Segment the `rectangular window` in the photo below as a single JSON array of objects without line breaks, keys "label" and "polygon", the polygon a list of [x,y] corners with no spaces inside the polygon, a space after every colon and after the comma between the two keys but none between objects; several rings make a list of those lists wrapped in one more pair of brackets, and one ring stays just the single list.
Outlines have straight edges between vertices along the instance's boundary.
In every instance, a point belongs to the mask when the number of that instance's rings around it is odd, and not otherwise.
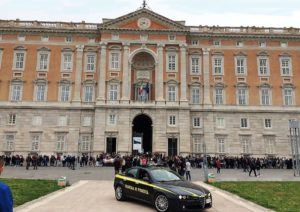
[{"label": "rectangular window", "polygon": [[214,57],[213,60],[213,69],[214,71],[213,70],[214,75],[222,75],[223,73],[223,57]]},{"label": "rectangular window", "polygon": [[66,142],[66,135],[64,134],[58,134],[57,137],[56,147],[56,151],[61,152],[65,150]]},{"label": "rectangular window", "polygon": [[220,105],[224,104],[224,89],[219,87],[220,88],[216,88],[215,91],[215,99],[216,97],[215,101],[216,105]]},{"label": "rectangular window", "polygon": [[280,46],[285,48],[286,47],[288,46],[288,42],[286,41],[281,41],[280,44]]},{"label": "rectangular window", "polygon": [[259,41],[259,47],[263,48],[266,47],[266,42],[264,41]]},{"label": "rectangular window", "polygon": [[93,102],[94,92],[94,86],[85,86],[85,92],[84,101],[87,102]]},{"label": "rectangular window", "polygon": [[194,74],[199,74],[200,70],[200,62],[199,64],[200,58],[194,57],[192,57],[191,60],[191,73]]},{"label": "rectangular window", "polygon": [[109,100],[113,100],[113,101],[118,99],[118,85],[110,85],[109,98]]},{"label": "rectangular window", "polygon": [[39,148],[40,144],[39,146],[40,142],[40,135],[32,135],[31,150],[32,151],[34,152],[39,151]]},{"label": "rectangular window", "polygon": [[91,126],[92,122],[92,117],[90,116],[85,116],[83,119],[83,121],[82,126],[86,127]]},{"label": "rectangular window", "polygon": [[275,137],[273,136],[264,136],[265,146],[266,150],[266,154],[275,154]]},{"label": "rectangular window", "polygon": [[65,38],[65,42],[69,43],[73,41],[72,36],[66,36]]},{"label": "rectangular window", "polygon": [[284,105],[290,106],[288,105],[293,105],[293,92],[292,88],[285,88],[284,91]]},{"label": "rectangular window", "polygon": [[169,41],[175,41],[176,40],[176,36],[174,35],[169,35]]},{"label": "rectangular window", "polygon": [[221,46],[221,41],[217,40],[214,40],[213,43],[214,46]]},{"label": "rectangular window", "polygon": [[41,41],[45,42],[49,41],[49,36],[48,35],[44,35],[42,36],[41,37]]},{"label": "rectangular window", "polygon": [[71,71],[72,67],[72,54],[64,54],[63,57],[63,70],[66,71]]},{"label": "rectangular window", "polygon": [[291,59],[289,58],[281,58],[280,63],[281,61],[281,74],[285,76],[291,76]]},{"label": "rectangular window", "polygon": [[14,151],[14,145],[15,135],[11,134],[7,134],[6,136],[5,134],[5,138],[4,149],[6,151]]},{"label": "rectangular window", "polygon": [[85,70],[90,71],[95,71],[95,55],[87,55],[87,69]]},{"label": "rectangular window", "polygon": [[243,42],[241,41],[237,41],[236,44],[237,47],[243,47]]},{"label": "rectangular window", "polygon": [[236,57],[236,74],[239,75],[245,75],[246,73],[246,59],[242,57]]},{"label": "rectangular window", "polygon": [[260,58],[258,59],[259,67],[259,75],[269,75],[268,66],[268,59],[266,58]]},{"label": "rectangular window", "polygon": [[176,116],[172,115],[170,116],[169,117],[169,125],[171,126],[175,126],[176,124]]},{"label": "rectangular window", "polygon": [[176,87],[174,86],[168,86],[168,101],[176,101]]},{"label": "rectangular window", "polygon": [[176,71],[176,55],[168,55],[168,71]]},{"label": "rectangular window", "polygon": [[17,52],[19,53],[16,53],[15,68],[18,69],[24,69],[24,59],[25,53],[21,52]]},{"label": "rectangular window", "polygon": [[111,69],[115,70],[118,69],[119,69],[119,53],[114,53],[116,52],[112,53],[111,54]]},{"label": "rectangular window", "polygon": [[21,95],[22,89],[22,85],[12,85],[12,90],[11,101],[21,101]]},{"label": "rectangular window", "polygon": [[192,103],[195,104],[200,104],[200,88],[196,87],[194,87],[194,89],[193,87],[191,91],[192,95]]},{"label": "rectangular window", "polygon": [[81,151],[89,151],[90,149],[90,136],[88,135],[81,135]]},{"label": "rectangular window", "polygon": [[109,124],[111,125],[115,125],[116,123],[116,115],[114,114],[110,114],[109,117]]},{"label": "rectangular window", "polygon": [[61,91],[60,101],[63,102],[67,102],[69,101],[70,91],[70,85],[62,85],[60,86],[61,90],[60,93]]},{"label": "rectangular window", "polygon": [[36,93],[36,101],[45,101],[45,97],[46,87],[45,85],[36,85],[36,90],[37,88]]},{"label": "rectangular window", "polygon": [[47,54],[40,54],[39,63],[39,69],[40,71],[44,71],[48,70],[48,59],[49,55]]},{"label": "rectangular window", "polygon": [[59,116],[58,119],[58,126],[67,126],[68,118],[67,116]]},{"label": "rectangular window", "polygon": [[219,128],[225,128],[225,119],[221,117],[217,117],[216,120],[216,127]]},{"label": "rectangular window", "polygon": [[32,123],[33,126],[41,126],[42,124],[42,117],[40,116],[33,116]]},{"label": "rectangular window", "polygon": [[250,141],[251,143],[250,138],[252,137],[248,136],[240,136],[241,147],[242,149],[242,154],[250,154],[251,152],[251,145]]},{"label": "rectangular window", "polygon": [[202,149],[203,146],[202,137],[201,135],[195,135],[193,138],[193,152],[196,153],[201,153],[203,152]]},{"label": "rectangular window", "polygon": [[246,105],[247,103],[247,89],[245,88],[238,88],[238,104],[241,105]]},{"label": "rectangular window", "polygon": [[243,128],[249,128],[249,126],[248,119],[246,118],[241,118],[240,121],[240,127]]},{"label": "rectangular window", "polygon": [[201,127],[201,118],[199,117],[194,117],[193,120],[193,127],[197,128]]},{"label": "rectangular window", "polygon": [[198,43],[198,40],[192,40],[191,44],[192,42],[192,45],[198,45],[199,41]]},{"label": "rectangular window", "polygon": [[8,117],[8,125],[15,125],[16,123],[16,114],[9,114]]},{"label": "rectangular window", "polygon": [[268,88],[262,88],[261,91],[261,104],[264,105],[270,105],[270,89]]},{"label": "rectangular window", "polygon": [[218,152],[221,153],[225,153],[225,138],[221,137],[219,137],[217,138]]},{"label": "rectangular window", "polygon": [[270,119],[264,119],[264,128],[272,128],[272,120]]}]

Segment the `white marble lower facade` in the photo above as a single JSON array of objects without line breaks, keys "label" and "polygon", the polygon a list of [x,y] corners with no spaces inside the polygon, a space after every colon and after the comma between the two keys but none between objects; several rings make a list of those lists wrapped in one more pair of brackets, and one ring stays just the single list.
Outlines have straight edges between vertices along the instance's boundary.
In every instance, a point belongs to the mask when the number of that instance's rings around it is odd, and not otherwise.
[{"label": "white marble lower facade", "polygon": [[[182,155],[195,154],[202,154],[206,145],[206,152],[210,155],[223,155],[236,156],[247,155],[263,157],[271,156],[288,157],[292,154],[289,138],[289,119],[300,119],[300,114],[292,110],[282,110],[278,109],[266,110],[258,110],[250,107],[245,110],[235,108],[196,108],[188,106],[144,105],[119,105],[83,106],[65,106],[61,107],[51,106],[37,107],[31,106],[7,107],[0,109],[0,154],[20,154],[24,155],[35,152],[39,154],[65,154],[78,155],[82,153],[96,155],[107,151],[109,138],[115,139],[115,152],[122,154],[132,154],[133,121],[138,116],[150,118],[152,129],[152,139],[151,151],[170,154],[169,146],[172,139],[177,141],[176,154]],[[170,115],[175,117],[175,123],[170,124]]]}]

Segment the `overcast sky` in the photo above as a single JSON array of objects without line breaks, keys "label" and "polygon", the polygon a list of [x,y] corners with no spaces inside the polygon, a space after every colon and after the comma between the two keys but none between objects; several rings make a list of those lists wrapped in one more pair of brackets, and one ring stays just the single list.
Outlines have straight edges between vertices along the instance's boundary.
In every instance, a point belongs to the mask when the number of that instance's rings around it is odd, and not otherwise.
[{"label": "overcast sky", "polygon": [[[173,20],[185,20],[187,25],[202,25],[237,26],[254,26],[277,27],[300,27],[300,0],[147,0],[147,3],[151,10]],[[0,0],[0,18],[5,20],[18,18],[22,20],[57,21],[79,22],[83,20],[87,22],[98,23],[102,22],[102,18],[116,18],[138,9],[142,4],[142,0]]]}]

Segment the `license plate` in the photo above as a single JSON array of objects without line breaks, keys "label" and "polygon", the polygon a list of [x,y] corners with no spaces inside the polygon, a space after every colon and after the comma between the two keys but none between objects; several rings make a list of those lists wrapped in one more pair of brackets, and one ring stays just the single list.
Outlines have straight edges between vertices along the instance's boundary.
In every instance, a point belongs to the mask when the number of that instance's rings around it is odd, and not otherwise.
[{"label": "license plate", "polygon": [[206,204],[211,203],[211,199],[206,199]]}]

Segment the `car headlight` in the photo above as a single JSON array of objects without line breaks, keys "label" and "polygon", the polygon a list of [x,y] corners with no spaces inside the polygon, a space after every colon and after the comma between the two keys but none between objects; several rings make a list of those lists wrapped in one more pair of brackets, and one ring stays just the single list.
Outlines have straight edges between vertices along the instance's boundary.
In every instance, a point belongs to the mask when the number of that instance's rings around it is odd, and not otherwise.
[{"label": "car headlight", "polygon": [[211,193],[209,193],[205,195],[207,196],[205,197],[210,198],[211,197]]},{"label": "car headlight", "polygon": [[182,198],[183,200],[188,199],[188,196],[184,195],[179,195],[179,197],[177,197],[181,200]]}]

